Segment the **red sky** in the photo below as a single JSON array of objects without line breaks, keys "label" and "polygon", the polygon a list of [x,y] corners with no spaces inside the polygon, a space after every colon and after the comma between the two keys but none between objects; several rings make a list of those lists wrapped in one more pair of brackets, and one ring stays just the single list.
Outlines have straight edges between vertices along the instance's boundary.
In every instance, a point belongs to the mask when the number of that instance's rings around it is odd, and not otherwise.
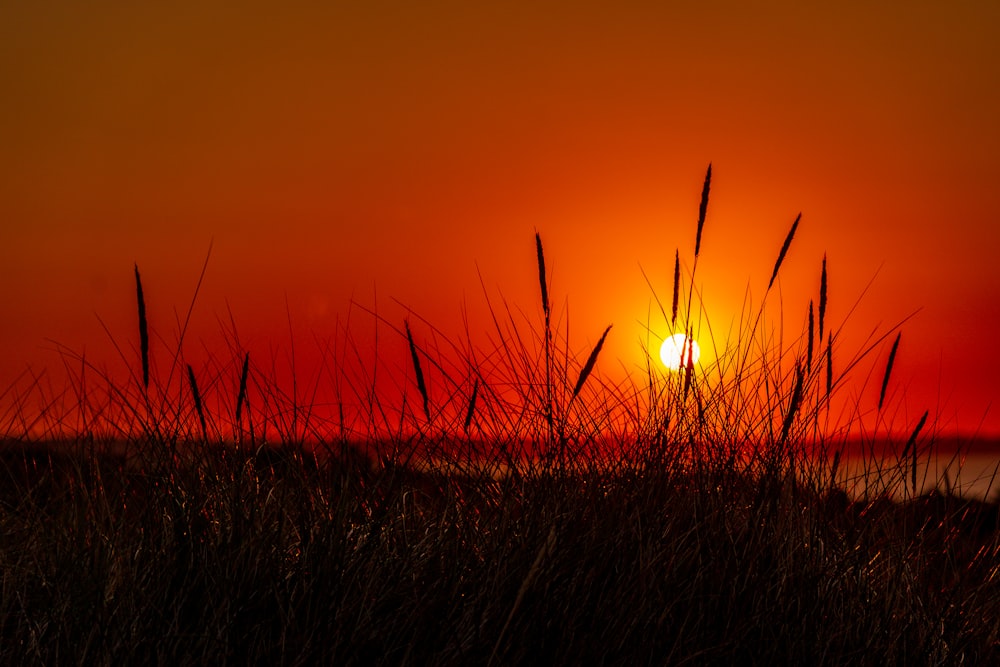
[{"label": "red sky", "polygon": [[[476,328],[488,329],[479,277],[534,317],[538,312],[533,233],[543,234],[556,302],[569,302],[573,339],[583,352],[614,322],[601,369],[634,368],[650,297],[639,266],[668,297],[675,247],[690,267],[700,186],[709,161],[715,174],[697,279],[712,324],[726,330],[747,289],[759,300],[783,239],[797,212],[803,219],[778,283],[789,329],[799,331],[809,298],[816,298],[822,254],[830,260],[830,321],[839,326],[870,281],[872,285],[844,325],[843,353],[849,355],[875,327],[882,332],[919,310],[904,326],[893,386],[908,424],[928,408],[945,431],[1000,433],[999,376],[1000,204],[1000,5],[994,2],[836,3],[824,10],[794,2],[701,2],[680,10],[663,3],[220,3],[9,2],[0,7],[0,335],[0,378],[4,387],[23,371],[62,366],[47,338],[115,362],[97,313],[130,355],[135,324],[133,262],[142,270],[153,326],[169,340],[184,315],[210,242],[215,243],[187,342],[194,348],[214,345],[228,305],[246,344],[281,346],[292,323],[305,340],[331,332],[352,298],[396,322],[405,316],[395,297],[448,332],[459,332],[464,303]],[[877,401],[876,378],[857,400]]]}]

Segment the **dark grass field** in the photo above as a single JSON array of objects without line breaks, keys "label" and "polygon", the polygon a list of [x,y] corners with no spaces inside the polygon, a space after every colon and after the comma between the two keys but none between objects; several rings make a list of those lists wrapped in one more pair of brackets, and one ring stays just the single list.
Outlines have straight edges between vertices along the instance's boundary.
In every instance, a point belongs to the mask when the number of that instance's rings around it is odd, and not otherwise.
[{"label": "dark grass field", "polygon": [[181,464],[139,454],[132,462],[62,445],[58,449],[6,447],[0,467],[0,662],[14,664],[991,664],[999,658],[1000,600],[997,506],[938,494],[898,503],[882,498],[855,501],[835,489],[797,482],[786,471],[699,465],[647,470],[632,466],[590,472],[547,470],[499,478],[372,467],[363,457],[317,459],[296,451],[250,454],[211,448]]}]

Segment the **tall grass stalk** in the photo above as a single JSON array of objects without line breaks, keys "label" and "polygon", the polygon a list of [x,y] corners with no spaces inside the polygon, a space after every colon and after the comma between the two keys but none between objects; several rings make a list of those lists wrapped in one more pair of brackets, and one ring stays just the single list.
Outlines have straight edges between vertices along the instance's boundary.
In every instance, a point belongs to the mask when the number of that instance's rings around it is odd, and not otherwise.
[{"label": "tall grass stalk", "polygon": [[545,264],[543,248],[540,234],[536,232],[535,237],[539,284],[544,318],[544,351],[545,373],[544,383],[545,395],[545,402],[543,406],[544,416],[548,429],[548,438],[550,445],[553,441],[554,431],[553,397],[552,392],[552,337],[550,303],[548,294],[547,275]]},{"label": "tall grass stalk", "polygon": [[[701,240],[706,219],[711,186],[712,170],[711,162],[707,169],[700,200],[696,234],[695,253],[694,260],[691,271],[690,282],[690,287],[688,294],[687,306],[685,312],[685,321],[689,323],[691,315],[692,302],[695,290],[695,280],[701,248]],[[675,260],[675,287],[678,283],[676,280],[678,276],[678,265]]]}]

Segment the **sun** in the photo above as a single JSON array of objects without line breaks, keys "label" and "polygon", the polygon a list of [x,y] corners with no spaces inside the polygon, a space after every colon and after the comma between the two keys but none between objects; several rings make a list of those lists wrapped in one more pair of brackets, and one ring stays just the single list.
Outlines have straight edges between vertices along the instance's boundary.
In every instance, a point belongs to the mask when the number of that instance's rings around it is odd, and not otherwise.
[{"label": "sun", "polygon": [[700,356],[700,348],[696,341],[689,339],[684,333],[677,333],[665,339],[660,347],[660,358],[663,364],[670,370],[677,371],[684,367],[697,363]]}]

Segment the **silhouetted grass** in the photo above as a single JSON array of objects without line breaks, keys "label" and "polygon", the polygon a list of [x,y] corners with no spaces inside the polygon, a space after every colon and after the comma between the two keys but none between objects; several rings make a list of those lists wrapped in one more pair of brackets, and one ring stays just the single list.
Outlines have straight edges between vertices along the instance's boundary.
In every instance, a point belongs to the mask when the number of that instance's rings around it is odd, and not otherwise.
[{"label": "silhouetted grass", "polygon": [[[764,310],[744,313],[732,337],[717,337],[698,310],[678,313],[680,260],[675,253],[672,309],[652,329],[696,333],[717,352],[709,365],[688,360],[677,374],[655,365],[656,340],[641,378],[613,382],[600,372],[607,327],[582,364],[549,299],[541,240],[535,235],[543,311],[540,324],[491,303],[493,339],[452,341],[418,317],[398,325],[376,316],[406,342],[424,414],[406,410],[407,382],[395,385],[397,405],[379,386],[354,342],[338,343],[330,357],[338,394],[332,425],[293,391],[291,396],[233,338],[230,359],[216,358],[171,385],[143,374],[122,385],[82,356],[64,355],[98,378],[77,394],[85,421],[71,422],[37,379],[29,388],[45,407],[39,420],[30,420],[22,393],[4,415],[0,470],[0,662],[4,664],[779,664],[990,664],[1000,659],[1000,546],[997,505],[918,486],[917,463],[934,445],[923,436],[929,413],[910,431],[898,459],[863,487],[845,471],[846,432],[830,416],[830,398],[846,380],[834,375],[833,348],[842,330],[827,326],[826,257],[821,274],[817,341],[826,362],[813,364],[812,300],[805,329],[789,343],[762,324]],[[836,365],[849,373],[892,333]],[[142,367],[148,368],[148,333],[137,272],[140,309]],[[699,209],[696,257],[708,207],[709,170]],[[883,377],[877,413],[882,412],[898,335]],[[798,225],[797,217],[774,266],[772,286]],[[687,303],[696,288],[688,275]]]}]

